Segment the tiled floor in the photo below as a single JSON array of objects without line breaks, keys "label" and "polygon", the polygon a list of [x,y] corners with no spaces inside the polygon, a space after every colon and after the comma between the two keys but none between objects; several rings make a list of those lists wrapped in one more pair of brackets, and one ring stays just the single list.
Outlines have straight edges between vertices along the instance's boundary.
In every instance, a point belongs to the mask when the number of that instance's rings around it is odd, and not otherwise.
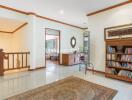
[{"label": "tiled floor", "polygon": [[118,94],[115,96],[114,100],[132,100],[132,84],[130,83],[126,83],[121,81],[110,79],[98,74],[92,75],[92,73],[91,72],[87,72],[87,75],[85,75],[83,69],[80,73],[78,70],[78,65],[70,67],[54,65],[55,64],[47,64],[48,68],[46,69],[39,70],[30,72],[22,72],[14,74],[10,74],[3,76],[5,77],[0,77],[0,100],[2,100],[7,97],[23,92],[40,86],[51,83],[52,82],[56,81],[65,77],[67,77],[73,75],[84,79],[92,82],[95,83],[112,88],[118,90]]}]

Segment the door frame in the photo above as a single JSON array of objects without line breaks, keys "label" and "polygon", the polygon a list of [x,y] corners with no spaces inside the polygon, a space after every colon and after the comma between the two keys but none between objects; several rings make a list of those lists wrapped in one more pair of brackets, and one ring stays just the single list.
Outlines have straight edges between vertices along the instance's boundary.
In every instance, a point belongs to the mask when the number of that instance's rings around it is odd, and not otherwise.
[{"label": "door frame", "polygon": [[60,63],[61,59],[60,61],[61,57],[61,53],[60,55],[61,49],[61,33],[60,35],[61,31],[59,30],[58,30],[50,28],[45,28],[45,67],[47,67],[46,64],[46,35],[47,35],[46,31],[47,29],[54,30],[59,32],[59,35],[54,35],[53,33],[53,36],[59,36],[59,61],[58,61],[60,65]]}]

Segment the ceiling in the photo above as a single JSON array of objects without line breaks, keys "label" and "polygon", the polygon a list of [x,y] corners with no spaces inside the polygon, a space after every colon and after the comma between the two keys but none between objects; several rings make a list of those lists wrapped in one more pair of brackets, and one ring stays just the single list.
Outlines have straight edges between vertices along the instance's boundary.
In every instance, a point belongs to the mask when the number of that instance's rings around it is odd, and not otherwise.
[{"label": "ceiling", "polygon": [[18,28],[26,22],[22,21],[21,21],[13,19],[6,18],[0,17],[0,31],[6,33],[11,33],[17,29]]},{"label": "ceiling", "polygon": [[127,0],[1,0],[0,3],[2,5],[4,5],[10,7],[15,8],[19,10],[30,12],[34,12],[40,15],[51,18],[57,20],[74,25],[82,27],[86,27],[88,22],[86,14],[97,11],[98,10],[111,6],[118,4],[122,2],[129,1]]}]

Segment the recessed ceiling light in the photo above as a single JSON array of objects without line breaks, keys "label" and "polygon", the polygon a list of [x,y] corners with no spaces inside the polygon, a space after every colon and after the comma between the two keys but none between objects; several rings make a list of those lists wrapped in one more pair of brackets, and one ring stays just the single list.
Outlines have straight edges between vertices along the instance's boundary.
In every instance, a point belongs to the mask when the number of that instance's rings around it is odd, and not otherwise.
[{"label": "recessed ceiling light", "polygon": [[64,11],[62,10],[60,10],[60,14],[64,14]]}]

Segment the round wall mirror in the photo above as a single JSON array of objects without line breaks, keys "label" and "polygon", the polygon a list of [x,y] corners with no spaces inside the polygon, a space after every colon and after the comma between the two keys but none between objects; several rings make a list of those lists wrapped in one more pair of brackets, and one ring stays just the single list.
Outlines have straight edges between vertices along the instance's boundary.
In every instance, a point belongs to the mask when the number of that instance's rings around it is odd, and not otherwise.
[{"label": "round wall mirror", "polygon": [[71,42],[69,43],[71,43],[71,47],[74,48],[76,45],[76,38],[74,36],[71,38]]}]

